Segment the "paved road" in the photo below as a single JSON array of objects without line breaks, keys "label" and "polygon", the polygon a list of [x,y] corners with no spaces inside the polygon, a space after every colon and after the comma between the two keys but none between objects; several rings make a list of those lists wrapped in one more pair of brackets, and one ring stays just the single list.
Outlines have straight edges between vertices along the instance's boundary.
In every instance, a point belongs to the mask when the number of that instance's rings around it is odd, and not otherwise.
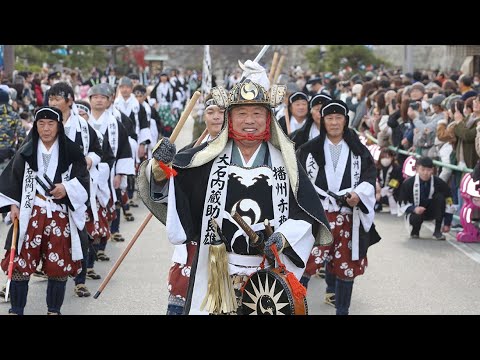
[{"label": "paved road", "polygon": [[[458,244],[451,236],[446,242],[429,239],[434,229],[422,228],[421,239],[409,239],[402,219],[381,212],[376,219],[377,228],[383,239],[369,250],[369,265],[365,274],[355,281],[350,314],[480,314],[480,244]],[[167,242],[164,226],[153,217],[143,233],[98,299],[76,297],[73,293],[73,281],[69,280],[64,305],[61,311],[65,314],[103,314],[108,315],[119,314],[156,315],[165,313],[168,292],[166,283],[173,247]],[[104,277],[108,272],[148,213],[142,203],[139,208],[132,209],[136,220],[130,223],[122,222],[121,229],[127,243],[108,243],[106,252],[111,258],[111,262],[96,262],[95,270]],[[310,281],[308,300],[310,314],[334,315],[335,309],[323,303],[325,288],[324,281],[318,277]],[[46,280],[31,278],[28,301],[25,314],[46,314],[45,300]],[[186,134],[191,134],[193,123],[188,121],[177,142],[179,147],[191,140]],[[87,286],[94,294],[102,280],[87,280]],[[0,315],[8,312],[9,304],[0,302]],[[6,231],[5,224],[0,224],[0,237],[4,238]],[[6,276],[0,273],[0,284],[5,282]]]}]

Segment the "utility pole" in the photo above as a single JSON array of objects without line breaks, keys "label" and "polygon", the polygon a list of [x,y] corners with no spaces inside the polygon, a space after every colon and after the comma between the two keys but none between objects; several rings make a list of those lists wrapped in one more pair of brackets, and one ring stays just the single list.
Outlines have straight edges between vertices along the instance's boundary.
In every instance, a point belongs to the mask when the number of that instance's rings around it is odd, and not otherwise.
[{"label": "utility pole", "polygon": [[413,67],[413,63],[412,58],[413,49],[412,45],[405,45],[404,48],[404,73],[408,73],[412,74],[414,69]]},{"label": "utility pole", "polygon": [[15,59],[15,45],[4,45],[4,63],[5,77],[7,78],[11,78],[14,69]]}]

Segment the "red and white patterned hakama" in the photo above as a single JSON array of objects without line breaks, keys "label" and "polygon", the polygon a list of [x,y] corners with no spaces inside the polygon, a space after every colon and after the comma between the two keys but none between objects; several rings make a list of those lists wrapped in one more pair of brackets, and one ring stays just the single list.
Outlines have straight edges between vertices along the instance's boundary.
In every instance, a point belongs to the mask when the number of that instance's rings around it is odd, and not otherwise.
[{"label": "red and white patterned hakama", "polygon": [[110,232],[110,227],[108,221],[108,210],[102,206],[97,202],[98,221],[94,221],[92,214],[92,209],[89,207],[85,213],[86,219],[86,228],[89,235],[91,239],[95,240],[103,238],[109,239],[111,235]]},{"label": "red and white patterned hakama", "polygon": [[352,261],[352,224],[353,220],[351,214],[342,214],[339,212],[325,212],[328,219],[334,240],[332,244],[328,246],[319,246],[316,256],[327,261],[327,270],[341,279],[352,280],[356,277],[363,274],[368,264],[367,257],[361,258],[358,260]]},{"label": "red and white patterned hakama", "polygon": [[169,271],[168,284],[168,289],[171,295],[182,298],[184,300],[185,300],[187,293],[190,277],[191,268],[195,255],[197,251],[197,242],[187,242],[187,263],[185,264],[174,263],[171,267]]},{"label": "red and white patterned hakama", "polygon": [[[42,270],[50,277],[64,277],[70,275],[75,276],[81,272],[81,261],[72,261],[72,255],[70,229],[68,214],[56,211],[52,212],[52,218],[48,218],[46,209],[35,205],[32,211],[22,248],[19,255],[15,256],[14,261],[14,269],[23,275],[28,276],[35,272],[37,267],[42,259]],[[10,250],[8,250],[5,257],[1,263],[2,270],[7,271],[9,262]]]}]

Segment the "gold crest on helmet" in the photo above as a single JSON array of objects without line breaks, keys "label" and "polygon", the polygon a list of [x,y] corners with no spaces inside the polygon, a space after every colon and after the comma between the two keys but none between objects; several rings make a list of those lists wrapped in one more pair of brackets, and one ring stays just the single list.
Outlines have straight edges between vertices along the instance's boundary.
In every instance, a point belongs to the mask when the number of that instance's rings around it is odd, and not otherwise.
[{"label": "gold crest on helmet", "polygon": [[227,108],[233,105],[245,105],[249,104],[256,105],[266,105],[269,107],[274,108],[281,104],[286,93],[286,86],[277,84],[272,86],[270,90],[268,91],[261,85],[250,80],[251,79],[247,79],[239,83],[238,83],[228,92],[222,87],[218,87],[212,88],[211,92],[212,96],[219,107]]},{"label": "gold crest on helmet", "polygon": [[270,93],[266,91],[264,87],[259,84],[254,82],[247,78],[246,80],[236,84],[229,92],[229,101],[230,105],[243,105],[247,104],[266,105],[271,106],[270,97]]}]

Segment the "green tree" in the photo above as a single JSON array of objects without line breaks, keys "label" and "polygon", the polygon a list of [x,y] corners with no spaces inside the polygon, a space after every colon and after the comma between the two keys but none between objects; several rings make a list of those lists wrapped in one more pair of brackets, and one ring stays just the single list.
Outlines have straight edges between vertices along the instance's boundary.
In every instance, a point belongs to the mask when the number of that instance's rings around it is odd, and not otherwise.
[{"label": "green tree", "polygon": [[[106,51],[103,47],[96,45],[16,45],[15,50],[17,60],[16,69],[36,69],[45,62],[51,66],[62,61],[64,66],[69,68],[73,68],[77,67],[84,72],[89,73],[92,67],[105,68],[108,61],[108,55]],[[66,47],[68,55],[63,55],[55,51]]]},{"label": "green tree", "polygon": [[108,55],[106,51],[103,47],[96,45],[68,45],[69,52],[69,56],[65,57],[64,65],[70,68],[79,67],[83,71],[88,73],[93,67],[97,67],[100,69],[105,69],[108,62]]},{"label": "green tree", "polygon": [[324,65],[322,59],[324,54],[321,50],[321,45],[316,47],[308,49],[305,53],[305,56],[309,64],[310,69],[316,73],[325,71],[324,70]]},{"label": "green tree", "polygon": [[337,72],[344,67],[349,66],[356,72],[362,71],[362,66],[372,65],[376,66],[384,65],[389,66],[389,64],[384,60],[375,56],[373,52],[370,49],[363,45],[327,45],[325,53],[320,52],[320,47],[311,49],[305,53],[312,71],[328,71]]}]

